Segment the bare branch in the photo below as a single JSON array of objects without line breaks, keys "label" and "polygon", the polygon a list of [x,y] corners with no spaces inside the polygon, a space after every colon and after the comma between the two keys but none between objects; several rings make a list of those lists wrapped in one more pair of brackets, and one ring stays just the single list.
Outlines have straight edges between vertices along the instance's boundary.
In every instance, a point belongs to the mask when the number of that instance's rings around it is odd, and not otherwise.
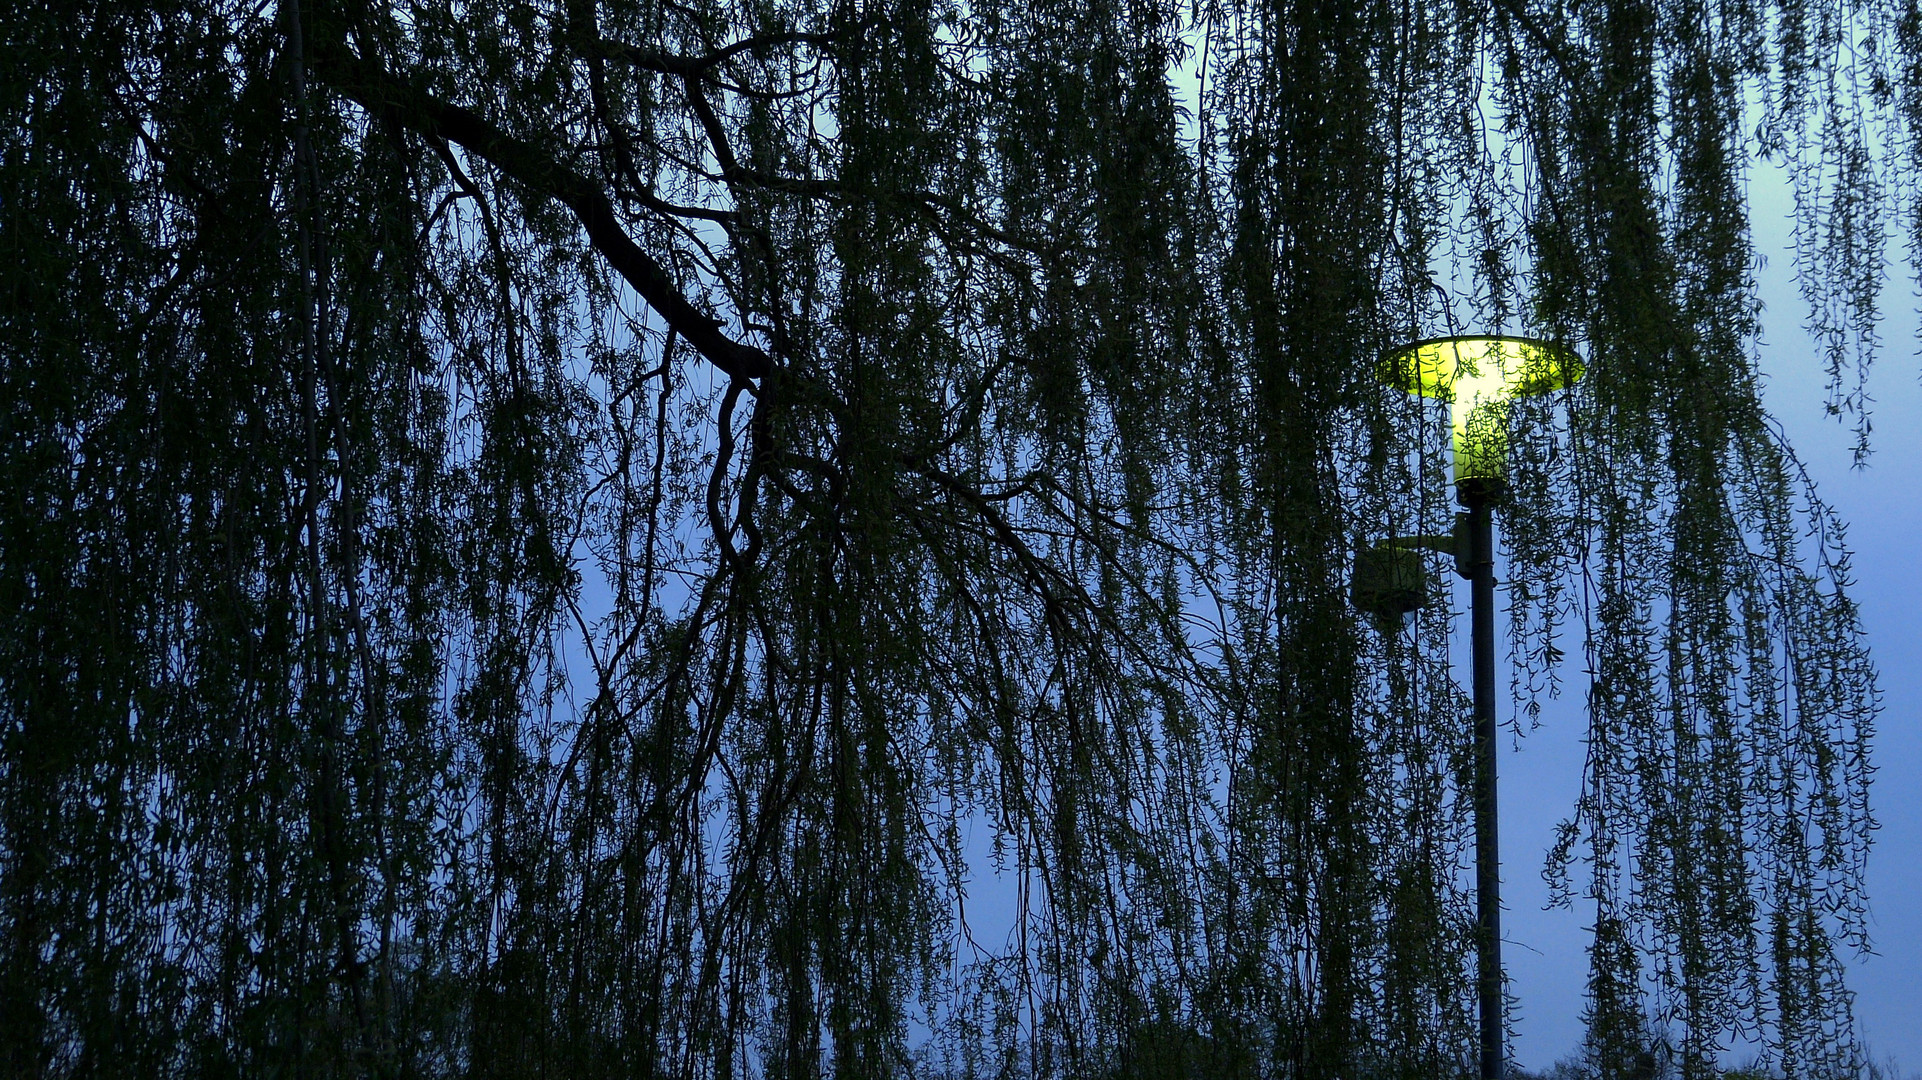
[{"label": "bare branch", "polygon": [[567,205],[584,227],[593,246],[663,319],[716,367],[739,380],[764,378],[773,368],[773,361],[762,349],[727,337],[721,330],[722,323],[697,309],[679,290],[660,262],[641,249],[621,226],[608,195],[601,188],[526,141],[510,135],[472,111],[400,82],[375,65],[336,45],[316,50],[315,73],[351,100],[431,139],[446,139],[494,166],[516,183]]}]

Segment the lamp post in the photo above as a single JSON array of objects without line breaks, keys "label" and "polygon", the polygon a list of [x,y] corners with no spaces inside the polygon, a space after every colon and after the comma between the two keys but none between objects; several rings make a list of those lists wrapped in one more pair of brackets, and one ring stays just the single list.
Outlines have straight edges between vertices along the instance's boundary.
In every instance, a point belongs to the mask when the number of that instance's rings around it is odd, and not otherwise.
[{"label": "lamp post", "polygon": [[1480,1028],[1480,1075],[1483,1080],[1502,1080],[1505,1071],[1497,818],[1492,507],[1505,491],[1505,452],[1509,401],[1566,387],[1581,375],[1581,364],[1572,350],[1538,339],[1498,336],[1429,339],[1391,352],[1383,361],[1380,375],[1390,386],[1450,403],[1456,494],[1462,508],[1453,535],[1391,538],[1359,553],[1353,587],[1356,605],[1385,618],[1402,616],[1427,602],[1417,547],[1454,554],[1457,573],[1471,582],[1475,768],[1473,801],[1476,838],[1477,920],[1477,982]]}]

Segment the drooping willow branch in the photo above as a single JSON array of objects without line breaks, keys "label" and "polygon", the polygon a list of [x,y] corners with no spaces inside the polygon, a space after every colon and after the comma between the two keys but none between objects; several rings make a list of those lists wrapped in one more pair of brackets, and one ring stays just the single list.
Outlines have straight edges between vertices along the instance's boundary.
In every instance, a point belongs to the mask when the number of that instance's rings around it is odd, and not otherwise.
[{"label": "drooping willow branch", "polygon": [[[1387,633],[1351,609],[1347,575],[1362,544],[1448,528],[1447,425],[1375,378],[1382,350],[1441,330],[1528,331],[1576,342],[1590,373],[1571,393],[1516,409],[1505,537],[1521,717],[1569,687],[1593,752],[1554,861],[1563,900],[1593,914],[1587,1072],[1620,1077],[1661,1054],[1699,1077],[1727,1031],[1759,1032],[1785,1075],[1840,1075],[1856,1054],[1840,960],[1860,940],[1874,688],[1837,530],[1764,412],[1750,360],[1756,326],[1742,189],[1755,93],[1782,148],[1823,109],[1857,109],[1824,66],[1848,20],[1793,5],[1667,0],[1228,4],[806,2],[772,11],[700,2],[288,5],[272,16],[223,0],[158,0],[68,16],[23,8],[0,81],[0,246],[18,268],[0,302],[0,1063],[18,1072],[415,1074],[1451,1076],[1469,1059],[1466,747],[1444,604]],[[1816,294],[1869,314],[1869,174],[1804,183],[1840,245],[1810,262]],[[310,91],[291,90],[289,22],[306,32]],[[1901,190],[1914,152],[1863,143]]]}]

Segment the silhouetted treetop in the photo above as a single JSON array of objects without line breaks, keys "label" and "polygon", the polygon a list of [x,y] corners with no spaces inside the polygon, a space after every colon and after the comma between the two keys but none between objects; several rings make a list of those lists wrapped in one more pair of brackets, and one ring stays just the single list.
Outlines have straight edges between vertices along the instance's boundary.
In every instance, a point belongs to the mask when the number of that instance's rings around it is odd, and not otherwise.
[{"label": "silhouetted treetop", "polygon": [[1406,627],[1376,625],[1348,600],[1355,551],[1379,537],[1448,531],[1447,409],[1383,383],[1380,357],[1403,342],[1461,332],[1528,334],[1575,348],[1585,377],[1514,407],[1501,529],[1516,730],[1565,688],[1583,703],[1590,759],[1546,872],[1592,924],[1588,1067],[1612,1079],[1659,1058],[1702,1078],[1732,1032],[1759,1037],[1785,1077],[1835,1077],[1860,1070],[1842,961],[1865,943],[1868,749],[1878,692],[1853,603],[1842,531],[1761,405],[1746,177],[1761,157],[1785,163],[1795,191],[1798,268],[1836,412],[1865,439],[1879,291],[1890,241],[1916,246],[1922,14],[1912,1],[1812,6],[1786,0],[1310,0],[1270,3],[367,0],[8,5],[0,90],[0,1067],[17,1076],[1459,1076],[1473,1053],[1467,701],[1449,666],[1446,596]]}]

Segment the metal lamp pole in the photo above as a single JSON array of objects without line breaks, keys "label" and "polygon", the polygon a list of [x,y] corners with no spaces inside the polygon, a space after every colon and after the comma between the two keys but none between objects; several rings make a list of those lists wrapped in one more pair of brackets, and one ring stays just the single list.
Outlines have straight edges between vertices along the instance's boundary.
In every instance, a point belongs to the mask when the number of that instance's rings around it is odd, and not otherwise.
[{"label": "metal lamp pole", "polygon": [[1494,649],[1495,644],[1492,515],[1490,503],[1499,492],[1499,482],[1468,480],[1457,483],[1457,499],[1466,509],[1467,556],[1464,567],[1471,582],[1474,733],[1474,808],[1477,893],[1477,983],[1479,1004],[1481,1080],[1502,1080],[1505,1071],[1504,1046],[1503,973],[1501,955]]}]

